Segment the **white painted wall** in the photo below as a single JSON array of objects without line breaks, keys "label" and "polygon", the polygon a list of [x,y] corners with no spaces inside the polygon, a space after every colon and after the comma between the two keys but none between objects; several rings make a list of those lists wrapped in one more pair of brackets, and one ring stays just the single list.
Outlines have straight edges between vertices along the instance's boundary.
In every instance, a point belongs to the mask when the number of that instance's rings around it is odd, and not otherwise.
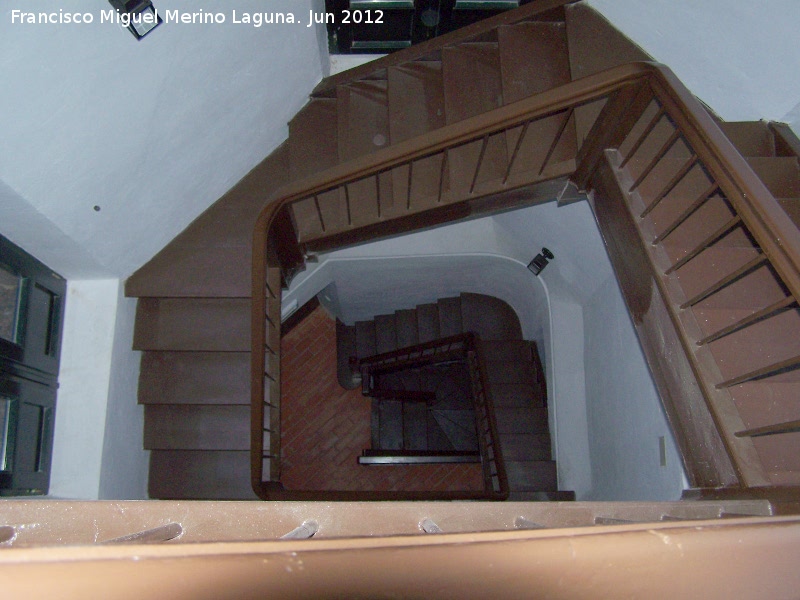
[{"label": "white painted wall", "polygon": [[739,0],[647,0],[587,0],[589,4],[601,12],[618,28],[657,60],[669,66],[691,91],[711,107],[725,120],[775,120],[793,123],[795,131],[800,131],[800,55],[797,49],[797,28],[800,23],[800,3],[796,0],[762,0],[758,2]]},{"label": "white painted wall", "polygon": [[[329,67],[323,26],[308,28],[304,24],[234,25],[231,12],[293,12],[307,21],[310,8],[322,8],[323,0],[232,0],[222,3],[212,0],[156,0],[158,10],[224,12],[226,24],[163,24],[141,41],[114,24],[100,22],[101,11],[111,8],[107,0],[39,0],[2,3],[0,10],[0,78],[4,83],[0,110],[0,179],[23,206],[0,221],[0,232],[69,278],[128,277],[287,137],[287,123],[305,102],[308,94]],[[89,12],[95,16],[93,24],[12,24],[13,9],[59,12]],[[70,254],[69,260],[48,260],[53,230]],[[44,220],[51,223],[31,228],[30,223]]]},{"label": "white painted wall", "polygon": [[88,281],[73,280],[68,282],[64,320],[54,436],[50,489],[50,495],[54,497],[82,499],[98,499],[101,465],[106,421],[106,411],[111,371],[110,356],[113,348],[119,288],[119,280],[112,279]]},{"label": "white painted wall", "polygon": [[77,499],[145,499],[149,454],[142,449],[143,433],[143,409],[136,403],[140,353],[131,351],[136,300],[123,298],[123,287],[119,279],[68,281],[57,404],[50,491],[51,497]]},{"label": "white painted wall", "polygon": [[109,386],[99,492],[99,499],[147,499],[147,484],[149,464],[149,452],[143,449],[144,409],[137,402],[138,379],[141,353],[132,351],[136,306],[136,300],[123,297],[123,285],[119,286],[114,342],[111,357],[111,372]]},{"label": "white painted wall", "polygon": [[[685,485],[682,464],[654,385],[652,381],[616,280],[612,274],[584,307],[586,387],[586,409],[589,426],[589,442],[593,487],[586,500],[678,500]],[[661,466],[659,440],[663,435],[666,446],[666,466]]]}]

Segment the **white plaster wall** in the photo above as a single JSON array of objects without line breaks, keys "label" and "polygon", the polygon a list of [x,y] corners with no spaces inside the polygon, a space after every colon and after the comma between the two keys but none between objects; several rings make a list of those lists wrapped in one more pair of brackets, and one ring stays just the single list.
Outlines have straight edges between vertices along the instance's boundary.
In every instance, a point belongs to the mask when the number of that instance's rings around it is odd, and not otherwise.
[{"label": "white plaster wall", "polygon": [[[78,246],[68,264],[52,265],[67,277],[125,277],[151,257],[287,137],[287,123],[306,101],[308,93],[327,70],[329,62],[322,28],[295,24],[265,25],[260,28],[232,23],[231,12],[293,12],[306,21],[310,7],[321,8],[321,0],[277,0],[267,3],[257,0],[159,0],[154,3],[161,12],[168,10],[225,12],[227,24],[163,24],[140,42],[114,24],[100,23],[100,11],[111,8],[107,0],[38,0],[34,2],[5,2],[0,9],[0,78],[4,83],[0,104],[0,180],[30,207],[0,222],[0,233],[11,237],[35,213],[53,225],[29,230],[22,246],[35,256],[45,256],[54,227],[67,246]],[[94,13],[94,23],[87,25],[11,24],[12,9]]]},{"label": "white plaster wall", "polygon": [[797,49],[797,28],[800,23],[800,3],[796,0],[763,0],[756,2],[741,0],[647,0],[587,0],[589,4],[601,12],[618,28],[657,60],[668,65],[690,90],[726,120],[752,120],[765,119],[791,122],[798,132],[800,99],[800,53]]},{"label": "white plaster wall", "polygon": [[77,499],[98,499],[101,465],[106,419],[106,406],[111,375],[110,357],[113,347],[119,288],[119,280],[114,279],[89,281],[72,280],[68,282],[64,321],[56,415],[50,487],[50,496]]},{"label": "white plaster wall", "polygon": [[143,449],[144,407],[136,403],[141,353],[132,351],[136,306],[136,299],[124,297],[122,284],[118,289],[118,298],[113,349],[110,355],[111,367],[100,478],[99,499],[146,499],[149,462],[149,452]]},{"label": "white plaster wall", "polygon": [[[611,275],[584,308],[586,384],[586,408],[588,417],[593,487],[584,500],[679,500],[684,484],[683,468],[656,390],[649,373],[629,316],[616,280]],[[666,465],[661,466],[659,440],[663,435],[666,445]]]}]

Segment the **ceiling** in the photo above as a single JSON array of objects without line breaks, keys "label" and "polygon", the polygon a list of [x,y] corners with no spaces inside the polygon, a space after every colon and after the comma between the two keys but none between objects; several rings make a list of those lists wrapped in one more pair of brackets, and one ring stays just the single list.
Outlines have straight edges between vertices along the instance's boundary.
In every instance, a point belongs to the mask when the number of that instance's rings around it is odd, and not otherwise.
[{"label": "ceiling", "polygon": [[[150,258],[286,138],[286,125],[324,74],[328,63],[324,26],[307,27],[309,8],[322,9],[322,0],[278,0],[267,3],[257,0],[153,0],[158,11],[219,12],[226,16],[225,24],[164,23],[140,41],[116,24],[102,21],[102,12],[112,8],[106,0],[17,0],[0,8],[0,132],[0,232],[67,278],[126,277]],[[87,12],[94,16],[91,24],[12,23],[13,9],[52,13]],[[294,12],[300,22],[258,26],[232,22],[233,14],[264,12]]]}]

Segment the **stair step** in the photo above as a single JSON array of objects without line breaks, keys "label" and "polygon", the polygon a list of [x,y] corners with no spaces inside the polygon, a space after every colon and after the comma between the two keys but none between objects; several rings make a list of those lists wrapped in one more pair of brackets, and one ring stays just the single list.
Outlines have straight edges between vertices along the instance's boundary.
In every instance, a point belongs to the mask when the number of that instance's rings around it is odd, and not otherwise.
[{"label": "stair step", "polygon": [[339,144],[339,159],[344,162],[375,151],[390,144],[388,97],[388,82],[384,80],[363,80],[337,87],[337,107]]},{"label": "stair step", "polygon": [[775,142],[774,137],[766,122],[760,121],[744,121],[740,122],[719,122],[719,127],[743,157],[775,157]]},{"label": "stair step", "polygon": [[345,389],[353,389],[360,385],[360,380],[354,377],[355,373],[350,364],[350,357],[357,357],[356,342],[356,328],[353,326],[347,326],[341,321],[337,319],[336,324],[337,348],[337,382]]},{"label": "stair step", "polygon": [[566,26],[564,22],[553,21],[549,22],[537,21],[498,27],[498,33],[503,99],[508,104],[570,82],[571,78],[567,43]]},{"label": "stair step", "polygon": [[312,98],[289,123],[290,169],[292,180],[298,180],[339,164],[337,100],[328,98]]},{"label": "stair step", "polygon": [[481,338],[481,350],[484,360],[495,361],[511,360],[517,362],[533,362],[533,355],[531,351],[531,346],[535,343],[524,340],[491,340],[485,341]]},{"label": "stair step", "polygon": [[[390,145],[387,80],[363,80],[337,87],[339,152],[340,161],[344,162],[374,152]],[[393,172],[388,172],[380,175],[378,179],[372,177],[354,183],[347,187],[352,221],[355,225],[396,214],[393,198]],[[325,215],[326,222],[334,220],[341,226],[346,222],[346,208],[335,215]],[[376,181],[380,186],[380,200],[376,194]]]},{"label": "stair step", "polygon": [[377,354],[376,330],[374,321],[360,321],[355,323],[356,337],[356,346],[357,358],[362,359]]},{"label": "stair step", "polygon": [[555,461],[504,461],[510,487],[513,492],[558,491],[556,465]]},{"label": "stair step", "polygon": [[410,402],[406,401],[403,406],[404,444],[404,450],[440,450],[428,446],[427,433],[427,418],[428,410],[425,402]]},{"label": "stair step", "polygon": [[419,339],[417,325],[417,317],[416,310],[411,309],[399,310],[395,312],[395,324],[397,335],[397,348],[403,348],[415,345],[419,343]]},{"label": "stair step", "polygon": [[[565,22],[552,21],[548,22],[530,22],[500,27],[498,32],[504,104],[508,104],[565,84],[571,80]],[[511,157],[516,153],[510,177],[512,184],[518,178],[538,178],[539,172],[544,170],[546,160],[549,167],[573,158],[576,154],[575,120],[567,114],[560,114],[528,124],[522,142],[518,138],[524,132],[522,127],[513,128],[506,133],[507,156]],[[549,140],[554,140],[564,126],[564,119],[568,121],[557,146],[551,151]]]},{"label": "stair step", "polygon": [[375,317],[375,325],[376,347],[377,353],[381,354],[393,351],[398,348],[398,343],[395,324],[395,315],[379,315]]},{"label": "stair step", "polygon": [[289,145],[284,143],[260,163],[153,258],[129,277],[125,284],[125,295],[135,297],[250,297],[252,283],[250,261],[253,228],[258,214],[263,207],[263,199],[289,181]]},{"label": "stair step", "polygon": [[544,408],[545,405],[541,396],[538,385],[524,384],[493,383],[489,386],[494,408],[524,408],[528,407],[539,408]]},{"label": "stair step", "polygon": [[168,405],[145,405],[144,446],[145,450],[250,450],[250,406],[210,405],[180,405],[170,404]]},{"label": "stair step", "polygon": [[457,335],[463,332],[462,326],[461,307],[461,301],[460,297],[439,299],[437,303],[439,318],[439,324],[440,334],[442,338]]},{"label": "stair step", "polygon": [[465,43],[455,46],[445,47],[442,52],[442,68],[444,89],[446,120],[449,124],[499,108],[503,104],[499,49],[497,43]]},{"label": "stair step", "polygon": [[440,338],[438,306],[434,303],[420,305],[416,308],[417,318],[417,328],[420,343],[430,342]]},{"label": "stair step", "polygon": [[747,161],[771,193],[777,198],[789,198],[800,197],[800,164],[797,157],[775,157],[773,158],[748,158]]},{"label": "stair step", "polygon": [[461,299],[462,330],[474,332],[480,336],[481,340],[522,340],[521,328],[518,317],[512,308],[505,302],[497,298],[481,294],[463,293]]},{"label": "stair step", "polygon": [[502,438],[506,434],[542,434],[549,433],[548,429],[547,414],[543,409],[535,410],[528,407],[526,408],[495,408],[495,416],[498,432]]},{"label": "stair step", "polygon": [[136,321],[133,346],[135,350],[250,351],[250,298],[140,298],[137,305]]},{"label": "stair step", "polygon": [[800,228],[800,197],[793,198],[776,198],[784,210],[796,225]]},{"label": "stair step", "polygon": [[419,61],[388,68],[388,92],[389,124],[392,143],[397,143],[442,127],[446,124],[441,61]]},{"label": "stair step", "polygon": [[428,411],[426,422],[427,424],[426,436],[428,446],[443,452],[454,451],[455,448],[435,417],[432,411]]},{"label": "stair step", "polygon": [[[575,3],[565,6],[566,24],[570,62],[570,69],[573,81],[621,65],[633,62],[654,60],[647,53],[616,29],[600,14],[587,5]],[[585,138],[602,106],[598,103],[593,103],[576,109],[576,133],[579,147]]]},{"label": "stair step", "polygon": [[500,442],[502,453],[504,460],[519,461],[547,461],[551,460],[551,439],[549,434],[543,433],[538,434],[528,433],[513,434],[508,433],[500,435]]},{"label": "stair step", "polygon": [[150,498],[157,499],[237,500],[258,500],[250,484],[250,451],[207,451],[153,450],[150,455],[150,465],[148,490]]},{"label": "stair step", "polygon": [[438,424],[455,450],[460,451],[472,451],[478,449],[478,441],[475,426],[475,415],[473,410],[432,410],[431,413]]},{"label": "stair step", "polygon": [[[442,127],[446,124],[441,61],[419,61],[388,68],[388,96],[390,137],[394,144]],[[392,175],[397,208],[411,208],[417,210],[434,205],[438,199],[439,185],[442,168],[440,155],[414,161],[410,174],[408,166],[395,169]],[[411,189],[409,194],[409,174],[411,178]],[[444,184],[443,193],[448,188]]]},{"label": "stair step", "polygon": [[[503,106],[499,49],[497,43],[467,43],[455,46],[445,47],[442,51],[442,65],[444,86],[446,118],[448,125]],[[483,141],[477,141],[452,150],[448,154],[450,186],[456,198],[470,192],[479,160],[481,164],[476,184],[501,179],[505,173],[507,162],[505,135],[491,135],[487,146],[482,153]]]},{"label": "stair step", "polygon": [[379,448],[385,450],[399,450],[403,449],[403,402],[396,400],[384,400],[376,401],[378,403],[379,423],[378,430]]},{"label": "stair step", "polygon": [[753,371],[800,355],[800,336],[786,333],[800,331],[800,312],[796,310],[789,310],[761,321],[708,344],[708,348],[716,359],[723,380],[731,379]]},{"label": "stair step", "polygon": [[250,405],[250,352],[155,352],[149,351],[142,354],[138,391],[138,401],[142,404],[181,404]]},{"label": "stair step", "polygon": [[487,379],[493,390],[496,384],[527,384],[533,386],[536,382],[536,375],[531,362],[511,361],[487,361]]}]

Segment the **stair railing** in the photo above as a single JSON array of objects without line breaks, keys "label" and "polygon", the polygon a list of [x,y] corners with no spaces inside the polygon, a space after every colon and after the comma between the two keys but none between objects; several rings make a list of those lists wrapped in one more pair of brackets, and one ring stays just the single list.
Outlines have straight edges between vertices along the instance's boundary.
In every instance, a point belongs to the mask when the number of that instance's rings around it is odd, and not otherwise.
[{"label": "stair railing", "polygon": [[[666,67],[651,63],[632,63],[605,71],[459,122],[350,161],[284,187],[269,200],[256,222],[253,250],[252,357],[252,484],[261,497],[269,497],[280,477],[280,290],[309,253],[358,243],[455,220],[498,207],[484,199],[488,195],[508,195],[524,201],[526,187],[566,174],[582,189],[588,189],[609,148],[618,148],[651,102],[658,102],[718,185],[758,243],[765,256],[795,298],[800,291],[800,234],[785,213],[694,97]],[[536,121],[560,115],[565,122],[577,111],[594,119],[568,171],[555,173],[544,164],[528,170],[515,164],[525,133]],[[735,470],[735,478],[722,481],[724,485],[758,486],[766,481],[763,468],[746,446],[748,440],[729,431],[718,406],[704,393],[707,407],[721,433]],[[485,151],[492,137],[514,130],[521,132],[503,178],[488,182],[479,179]],[[469,147],[476,150],[471,181],[450,186],[447,176],[451,152]],[[413,190],[414,166],[423,160],[440,164],[440,177],[424,204]],[[390,210],[381,202],[390,180],[408,177],[406,202],[394,202]],[[691,447],[682,447],[687,474],[693,486],[714,483],[693,460]],[[549,158],[564,132],[560,127],[552,140],[539,140],[550,147]],[[695,343],[678,327],[685,349]],[[699,369],[694,352],[686,351],[696,373]],[[353,206],[351,196],[359,196],[360,207]],[[362,200],[371,190],[372,198],[368,206]]]},{"label": "stair railing", "polygon": [[374,375],[435,364],[453,360],[464,361],[469,374],[472,400],[475,411],[475,419],[484,478],[484,499],[501,500],[507,498],[509,491],[508,483],[493,406],[486,378],[486,368],[475,333],[469,332],[420,344],[365,358],[359,361],[359,368],[361,372],[363,393],[371,396]]}]

